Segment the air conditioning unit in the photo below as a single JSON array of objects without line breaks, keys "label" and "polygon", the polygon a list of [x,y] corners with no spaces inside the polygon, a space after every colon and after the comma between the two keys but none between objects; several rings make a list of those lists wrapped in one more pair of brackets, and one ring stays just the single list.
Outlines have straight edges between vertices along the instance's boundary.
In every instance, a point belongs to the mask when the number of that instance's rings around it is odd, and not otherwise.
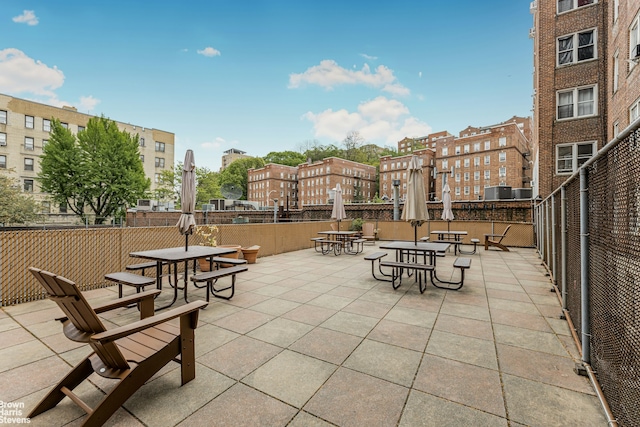
[{"label": "air conditioning unit", "polygon": [[216,210],[213,204],[202,204],[202,211],[205,212],[212,211]]},{"label": "air conditioning unit", "polygon": [[146,211],[151,211],[152,207],[151,200],[147,199],[138,199],[137,202],[137,210]]},{"label": "air conditioning unit", "polygon": [[209,205],[210,204],[213,206],[211,210],[225,210],[225,199],[210,199],[209,201]]}]

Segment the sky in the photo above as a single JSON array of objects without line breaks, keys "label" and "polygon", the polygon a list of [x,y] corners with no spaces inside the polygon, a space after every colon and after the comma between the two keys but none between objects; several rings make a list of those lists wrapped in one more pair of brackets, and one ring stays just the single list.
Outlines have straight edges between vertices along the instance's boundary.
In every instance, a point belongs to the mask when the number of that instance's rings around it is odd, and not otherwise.
[{"label": "sky", "polygon": [[532,24],[528,0],[456,1],[443,0],[345,1],[256,0],[154,1],[3,0],[0,10],[0,93],[60,107],[69,104],[82,112],[136,125],[175,133],[175,162],[183,160],[186,149],[193,149],[197,165],[219,170],[223,152],[233,147],[253,156],[263,156],[273,151],[300,151],[311,142],[341,145],[347,134],[355,130],[368,143],[393,147],[404,137],[418,137],[445,130],[455,135],[468,126],[489,126],[517,116],[531,116],[532,102],[533,45],[527,34]]}]

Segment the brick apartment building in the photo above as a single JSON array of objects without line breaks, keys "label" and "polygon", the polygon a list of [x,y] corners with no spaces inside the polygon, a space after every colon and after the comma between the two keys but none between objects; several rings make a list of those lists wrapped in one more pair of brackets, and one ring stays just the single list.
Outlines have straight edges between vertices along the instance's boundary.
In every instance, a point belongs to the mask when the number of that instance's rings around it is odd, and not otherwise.
[{"label": "brick apartment building", "polygon": [[534,40],[534,144],[538,143],[539,192],[542,197],[547,196],[601,148],[638,117],[640,97],[640,68],[638,64],[640,4],[637,0],[536,0],[529,5],[533,16],[533,27],[530,34]]},{"label": "brick apartment building", "polygon": [[[380,158],[379,181],[379,196],[386,200],[392,200],[394,196],[393,189],[393,185],[394,181],[398,181],[398,189],[399,199],[403,200],[406,198],[407,186],[407,168],[412,155],[417,156],[422,167],[425,190],[427,193],[427,200],[435,198],[435,184],[432,175],[435,153],[433,149],[429,148],[415,149],[412,154],[397,157],[393,157],[388,155]],[[399,145],[404,142],[406,144],[408,140],[414,141],[415,139],[406,138],[398,143]]]},{"label": "brick apartment building", "polygon": [[[50,206],[46,193],[41,192],[36,178],[40,170],[40,159],[43,147],[49,139],[52,117],[60,120],[63,125],[75,133],[84,129],[92,115],[80,113],[73,107],[60,108],[0,94],[0,172],[19,180],[24,192],[29,193],[42,204],[42,213],[66,213],[68,206]],[[115,122],[119,128],[133,135],[139,134],[140,156],[146,176],[151,179],[151,190],[155,189],[160,177],[161,171],[174,166],[174,140],[176,136],[172,133],[119,122]],[[10,169],[16,172],[10,174]]]},{"label": "brick apartment building", "polygon": [[298,168],[279,164],[270,163],[261,168],[248,170],[247,200],[257,202],[262,206],[273,206],[273,199],[278,199],[278,205],[290,209],[297,209],[298,203]]},{"label": "brick apartment building", "polygon": [[339,182],[341,186],[344,202],[366,202],[372,200],[377,191],[377,184],[376,167],[334,157],[329,157],[317,162],[299,164],[298,169],[298,207],[301,208],[306,205],[328,204],[331,197],[331,191]]},{"label": "brick apartment building", "polygon": [[435,141],[438,139],[453,136],[447,131],[440,131],[442,132],[433,133],[423,137],[409,138],[408,137],[398,142],[398,153],[410,153],[417,150],[430,147],[435,149]]}]

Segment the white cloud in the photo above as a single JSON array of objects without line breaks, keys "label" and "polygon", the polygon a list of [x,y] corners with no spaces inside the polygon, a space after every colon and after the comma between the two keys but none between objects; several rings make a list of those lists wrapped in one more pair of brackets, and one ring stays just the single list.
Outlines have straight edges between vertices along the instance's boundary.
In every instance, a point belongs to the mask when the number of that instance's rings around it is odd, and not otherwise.
[{"label": "white cloud", "polygon": [[397,142],[407,136],[412,137],[423,136],[431,133],[432,129],[429,125],[411,116],[408,107],[396,100],[392,100],[381,96],[374,99],[360,104],[357,112],[350,112],[345,109],[337,110],[328,109],[319,113],[308,112],[301,117],[313,123],[314,136],[320,138],[327,138],[337,142],[343,140],[348,132],[356,130],[368,142],[395,146]]},{"label": "white cloud", "polygon": [[79,107],[80,105],[79,110],[85,112],[91,112],[101,101],[97,99],[92,96],[84,96],[80,98]]},{"label": "white cloud", "polygon": [[360,56],[368,60],[373,61],[378,59],[378,57],[369,55],[367,54],[361,53]]},{"label": "white cloud", "polygon": [[226,144],[226,140],[220,137],[216,137],[214,141],[209,141],[201,143],[201,147],[206,148],[210,148],[214,149],[219,148]]},{"label": "white cloud", "polygon": [[63,73],[55,67],[51,68],[44,64],[29,57],[23,52],[14,48],[0,50],[0,92],[13,94],[24,93],[31,93],[43,96],[56,96],[52,91],[62,86],[65,78]]},{"label": "white cloud", "polygon": [[221,56],[221,52],[218,50],[212,47],[206,47],[205,49],[201,50],[197,50],[197,53],[207,57]]},{"label": "white cloud", "polygon": [[34,26],[38,24],[40,22],[39,21],[35,14],[33,10],[24,10],[22,15],[17,16],[12,18],[13,22],[20,23],[25,23],[30,26]]},{"label": "white cloud", "polygon": [[422,78],[422,72],[421,70],[418,74],[419,78]]},{"label": "white cloud", "polygon": [[407,95],[411,92],[398,82],[392,70],[382,65],[379,66],[372,72],[369,65],[365,64],[361,70],[350,70],[342,67],[332,60],[322,60],[320,64],[309,68],[304,73],[296,73],[290,74],[289,81],[289,88],[297,88],[305,84],[311,84],[320,86],[330,90],[339,85],[364,85],[380,89],[395,95]]}]

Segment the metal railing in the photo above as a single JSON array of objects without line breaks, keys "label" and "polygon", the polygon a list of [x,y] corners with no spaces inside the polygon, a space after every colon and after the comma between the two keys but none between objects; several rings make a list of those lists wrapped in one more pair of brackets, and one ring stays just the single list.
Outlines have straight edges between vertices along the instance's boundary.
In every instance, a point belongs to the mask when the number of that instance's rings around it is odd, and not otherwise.
[{"label": "metal railing", "polygon": [[548,197],[536,205],[534,214],[535,218],[536,242],[540,255],[550,272],[555,285],[562,298],[563,312],[573,327],[581,349],[582,363],[595,383],[596,390],[604,395],[603,404],[610,418],[610,424],[637,427],[640,417],[640,307],[640,120],[636,120],[632,125],[604,147]]}]

